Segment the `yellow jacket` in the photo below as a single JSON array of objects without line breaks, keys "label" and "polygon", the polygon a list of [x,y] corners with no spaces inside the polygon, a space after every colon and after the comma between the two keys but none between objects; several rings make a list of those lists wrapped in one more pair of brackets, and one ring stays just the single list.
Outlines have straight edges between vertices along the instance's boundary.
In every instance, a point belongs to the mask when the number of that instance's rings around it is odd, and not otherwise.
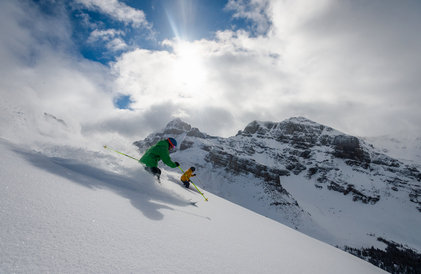
[{"label": "yellow jacket", "polygon": [[191,177],[194,177],[195,175],[191,169],[188,169],[181,177],[181,181],[189,181],[190,176]]}]

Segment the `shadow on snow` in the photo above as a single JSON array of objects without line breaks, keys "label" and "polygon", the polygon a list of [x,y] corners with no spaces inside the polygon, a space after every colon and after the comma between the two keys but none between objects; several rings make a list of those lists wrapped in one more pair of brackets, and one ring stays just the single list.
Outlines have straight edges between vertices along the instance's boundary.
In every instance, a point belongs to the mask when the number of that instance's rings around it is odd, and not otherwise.
[{"label": "shadow on snow", "polygon": [[143,170],[139,173],[141,180],[140,180],[87,165],[71,159],[59,158],[50,158],[40,153],[24,151],[16,149],[14,151],[22,155],[31,164],[48,172],[65,178],[73,182],[92,189],[108,189],[121,196],[130,200],[131,204],[143,213],[147,217],[153,220],[161,220],[164,216],[161,212],[162,209],[175,210],[169,205],[178,206],[189,206],[190,204],[186,199],[164,188],[156,183],[150,174]]}]

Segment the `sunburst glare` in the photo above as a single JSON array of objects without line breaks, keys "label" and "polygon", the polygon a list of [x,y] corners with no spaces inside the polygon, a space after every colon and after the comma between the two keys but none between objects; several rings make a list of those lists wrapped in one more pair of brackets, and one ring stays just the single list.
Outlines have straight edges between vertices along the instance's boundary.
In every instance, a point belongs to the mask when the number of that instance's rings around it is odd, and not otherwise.
[{"label": "sunburst glare", "polygon": [[182,41],[178,41],[174,46],[175,61],[173,69],[173,74],[174,80],[180,91],[181,96],[190,97],[196,95],[200,93],[200,89],[204,84],[206,80],[206,69],[203,63],[203,57],[199,49],[193,44],[188,42]]}]

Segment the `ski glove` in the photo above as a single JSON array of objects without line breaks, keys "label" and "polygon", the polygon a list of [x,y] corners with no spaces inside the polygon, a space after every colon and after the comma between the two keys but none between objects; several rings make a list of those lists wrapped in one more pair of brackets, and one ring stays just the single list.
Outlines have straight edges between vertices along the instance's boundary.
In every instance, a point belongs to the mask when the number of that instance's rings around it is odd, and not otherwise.
[{"label": "ski glove", "polygon": [[175,162],[176,166],[179,167],[181,165],[177,162]]}]

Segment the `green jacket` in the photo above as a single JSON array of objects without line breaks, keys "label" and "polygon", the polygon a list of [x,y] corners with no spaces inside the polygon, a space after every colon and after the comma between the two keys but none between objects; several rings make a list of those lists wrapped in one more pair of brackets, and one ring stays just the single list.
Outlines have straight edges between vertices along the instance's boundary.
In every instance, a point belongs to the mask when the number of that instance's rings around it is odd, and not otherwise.
[{"label": "green jacket", "polygon": [[158,166],[158,162],[161,160],[168,166],[172,168],[178,167],[177,166],[171,159],[169,153],[169,146],[170,146],[167,140],[162,140],[158,142],[154,145],[155,146],[150,147],[141,158],[138,162],[142,163],[148,167],[156,167]]}]

